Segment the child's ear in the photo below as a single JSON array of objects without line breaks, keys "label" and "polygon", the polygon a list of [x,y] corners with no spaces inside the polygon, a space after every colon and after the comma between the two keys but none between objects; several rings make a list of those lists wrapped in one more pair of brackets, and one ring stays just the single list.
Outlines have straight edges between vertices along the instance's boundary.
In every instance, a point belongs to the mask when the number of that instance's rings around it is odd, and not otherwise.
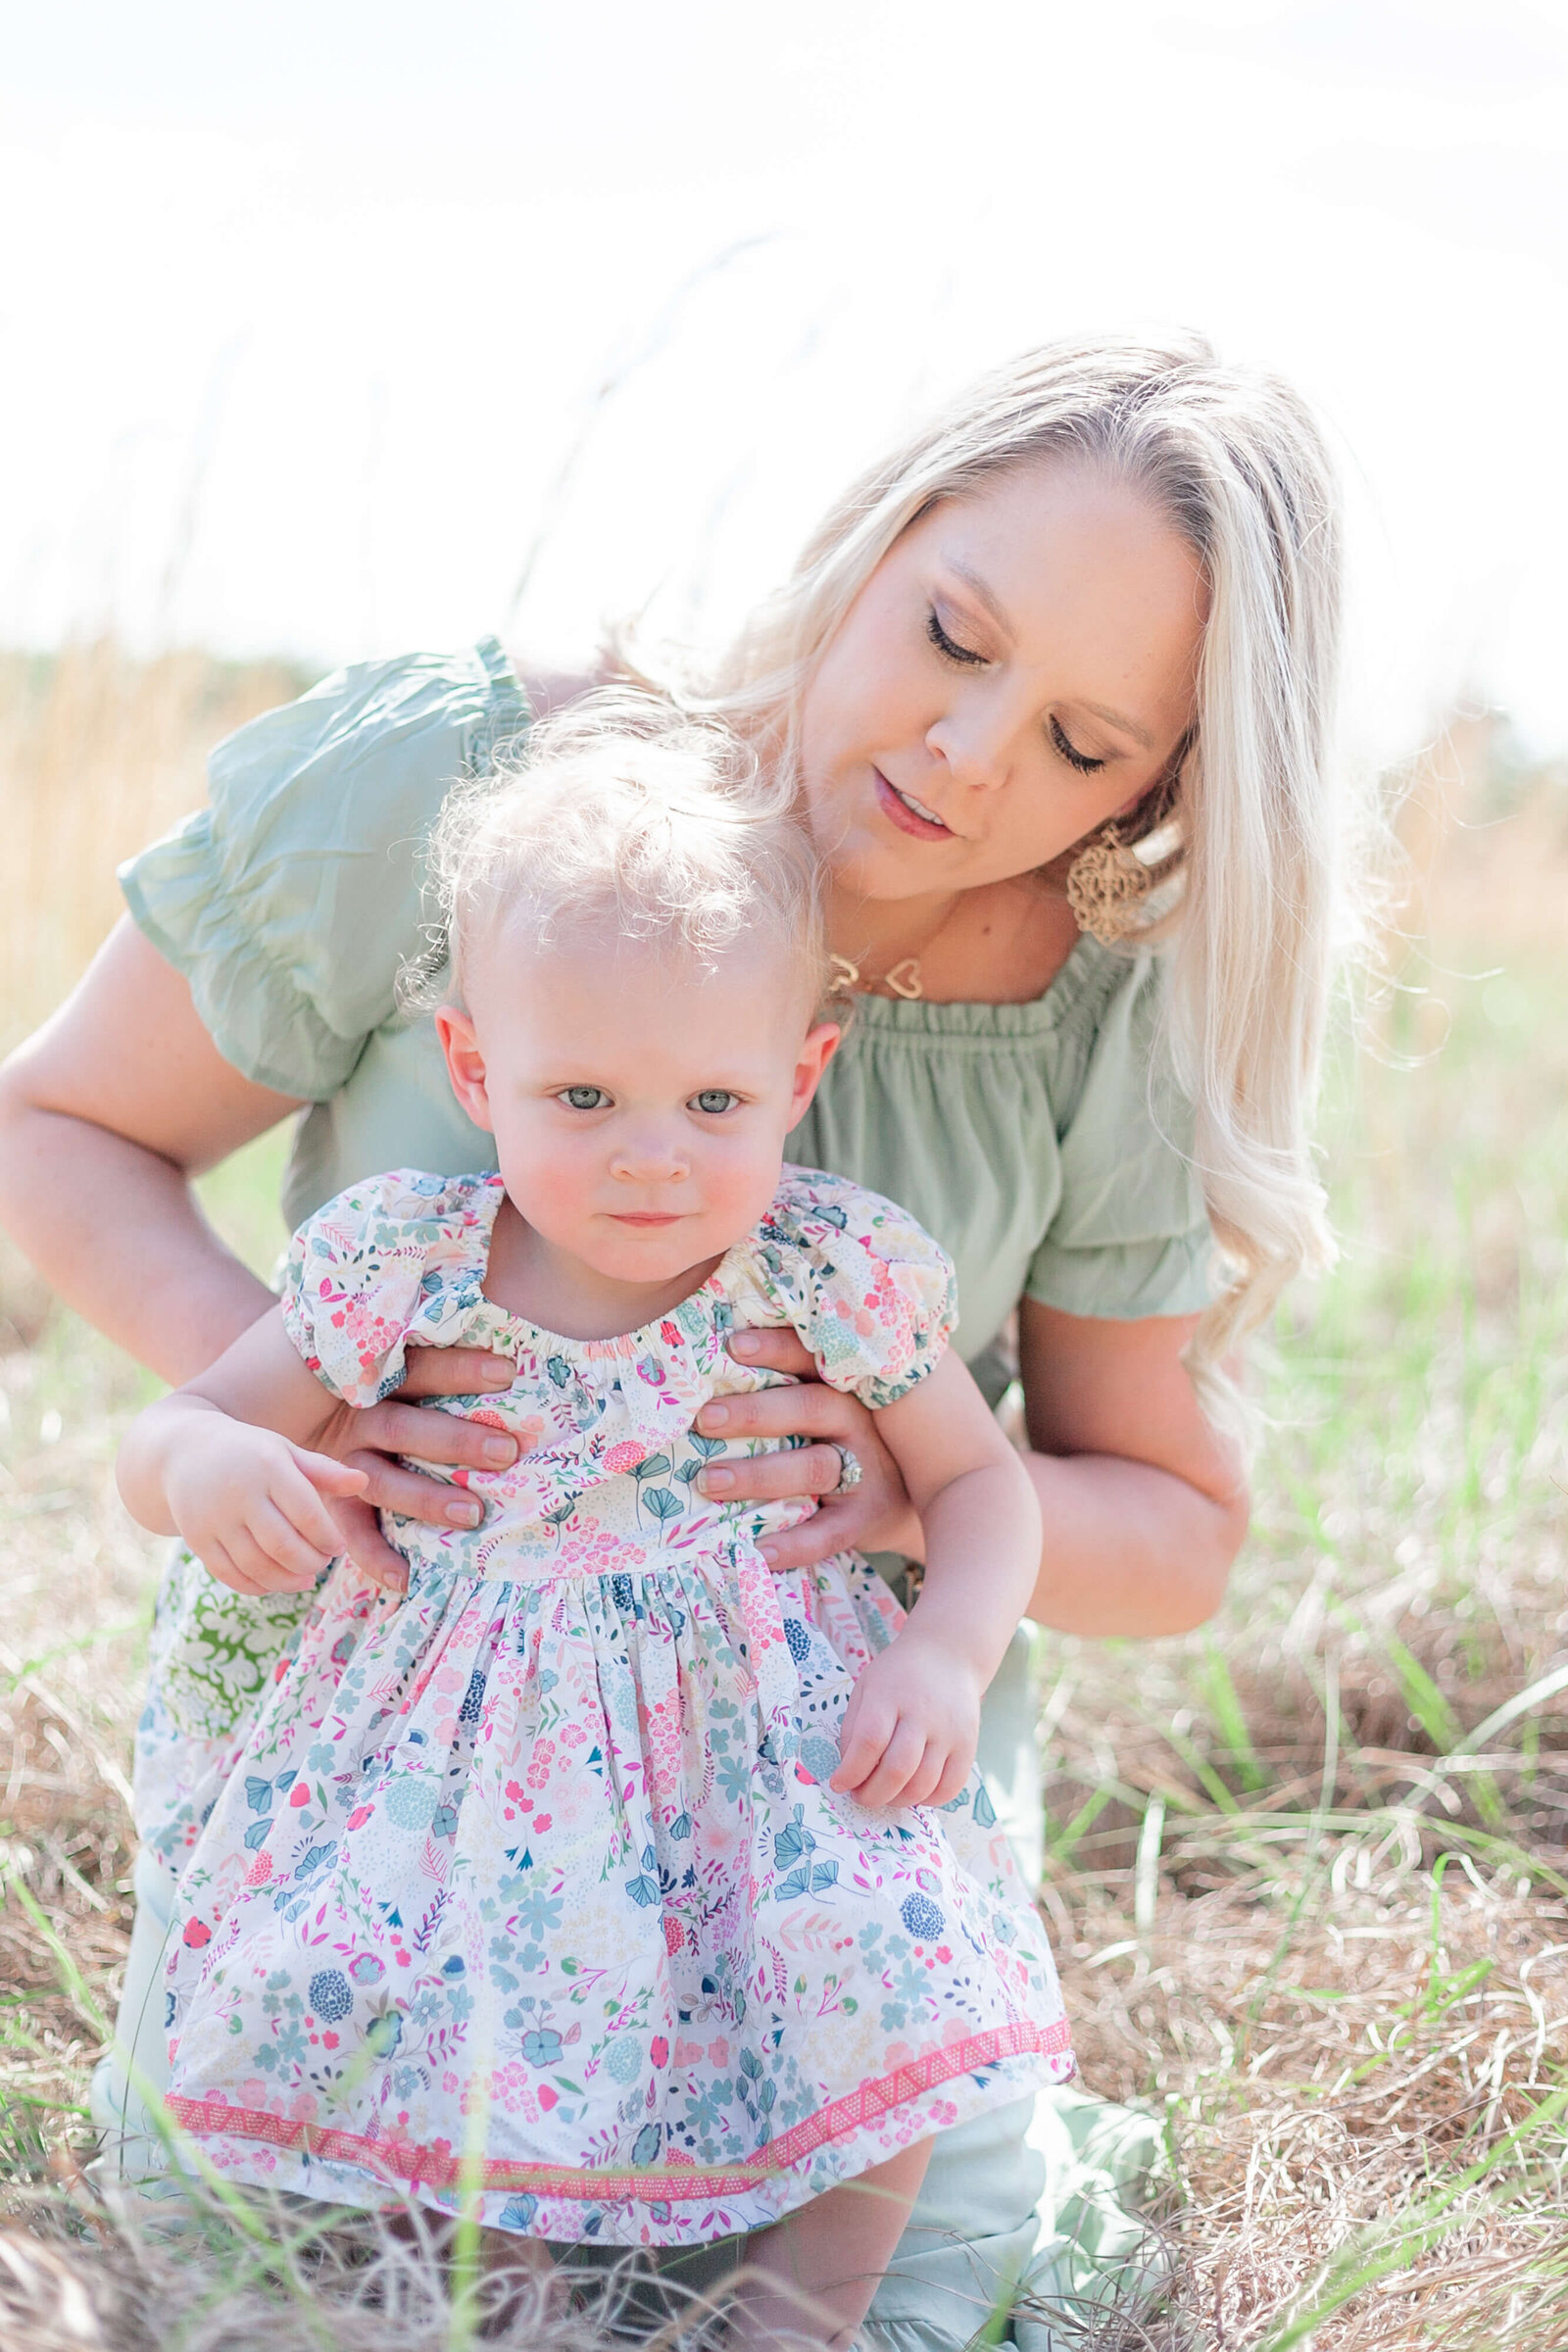
[{"label": "child's ear", "polygon": [[792,1128],[804,1116],[813,1098],[823,1073],[841,1039],[841,1025],[830,1021],[822,1021],[813,1025],[803,1044],[795,1070],[790,1121]]},{"label": "child's ear", "polygon": [[488,1103],[486,1069],[470,1016],[462,1008],[442,1005],[433,1016],[455,1097],[474,1125],[487,1132],[494,1132]]}]

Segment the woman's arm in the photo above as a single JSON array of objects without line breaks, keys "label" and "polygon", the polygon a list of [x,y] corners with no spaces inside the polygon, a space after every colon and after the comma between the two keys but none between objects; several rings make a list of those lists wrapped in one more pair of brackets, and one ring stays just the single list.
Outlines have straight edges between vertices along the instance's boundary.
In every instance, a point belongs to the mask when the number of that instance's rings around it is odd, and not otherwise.
[{"label": "woman's arm", "polygon": [[1041,1505],[1045,1534],[1041,1573],[1027,1614],[1055,1631],[1094,1636],[1185,1633],[1213,1614],[1223,1597],[1229,1570],[1247,1533],[1250,1501],[1241,1462],[1203,1415],[1182,1356],[1196,1327],[1197,1317],[1152,1317],[1126,1321],[1074,1316],[1026,1298],[1019,1313],[1020,1360],[1030,1450],[1025,1459]]},{"label": "woman's arm", "polygon": [[[67,1302],[172,1385],[194,1378],[275,1304],[271,1294],[221,1243],[200,1211],[191,1180],[297,1107],[290,1100],[245,1078],[220,1055],[193,1005],[188,986],[128,920],[122,920],[66,1004],[0,1070],[0,1221]],[[387,1456],[475,1468],[500,1468],[515,1456],[514,1442],[477,1424],[390,1399],[369,1411],[342,1415],[331,1448],[369,1476],[365,1505],[340,1507],[358,1526],[355,1556],[390,1585],[402,1581],[404,1565],[379,1537],[371,1505],[436,1524],[449,1524],[463,1500]],[[505,1388],[514,1367],[482,1350],[412,1350],[404,1397]]]},{"label": "woman's arm", "polygon": [[221,1244],[199,1209],[190,1180],[283,1118],[296,1104],[244,1078],[220,1056],[195,1011],[186,983],[123,918],[65,1005],[0,1068],[0,1220],[62,1298],[159,1375],[177,1384],[203,1369],[271,1303],[270,1292]]}]

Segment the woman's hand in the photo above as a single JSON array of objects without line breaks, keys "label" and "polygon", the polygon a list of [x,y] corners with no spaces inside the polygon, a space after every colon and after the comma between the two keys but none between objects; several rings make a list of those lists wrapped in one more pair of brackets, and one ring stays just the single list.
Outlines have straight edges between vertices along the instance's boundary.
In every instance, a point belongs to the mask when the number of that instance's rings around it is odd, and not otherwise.
[{"label": "woman's hand", "polygon": [[[756,1330],[733,1333],[728,1349],[738,1362],[794,1375],[799,1384],[717,1399],[702,1408],[695,1425],[700,1435],[730,1440],[765,1440],[782,1450],[710,1466],[697,1484],[712,1499],[758,1501],[811,1495],[823,1498],[816,1513],[794,1529],[767,1538],[760,1547],[771,1568],[781,1572],[811,1566],[844,1549],[893,1550],[919,1557],[922,1537],[898,1468],[876,1430],[874,1415],[857,1399],[820,1381],[811,1354],[791,1330]],[[837,1492],[843,1466],[839,1447],[851,1448],[861,1468],[859,1483],[842,1494]],[[785,1439],[804,1436],[806,1446],[783,1450]]]},{"label": "woman's hand", "polygon": [[516,1368],[509,1357],[478,1348],[409,1348],[407,1377],[397,1395],[366,1410],[339,1406],[312,1442],[318,1450],[367,1474],[363,1496],[333,1501],[331,1508],[343,1534],[343,1547],[365,1573],[390,1592],[407,1590],[407,1562],[382,1537],[376,1515],[381,1508],[434,1527],[475,1528],[485,1515],[482,1502],[464,1488],[405,1467],[399,1455],[462,1472],[502,1470],[517,1459],[516,1442],[488,1424],[423,1408],[417,1399],[504,1392],[514,1381]]}]

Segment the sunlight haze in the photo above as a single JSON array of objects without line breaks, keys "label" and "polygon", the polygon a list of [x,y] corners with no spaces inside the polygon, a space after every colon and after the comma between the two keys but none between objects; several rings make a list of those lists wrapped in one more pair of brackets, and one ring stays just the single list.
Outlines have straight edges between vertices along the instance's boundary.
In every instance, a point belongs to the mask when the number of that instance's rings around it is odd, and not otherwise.
[{"label": "sunlight haze", "polygon": [[707,4],[561,11],[482,0],[443,13],[349,0],[250,12],[163,3],[133,16],[96,1],[12,20],[0,82],[0,193],[13,229],[5,298],[0,640],[41,645],[108,622],[139,645],[175,640],[327,663],[497,630],[534,659],[568,659],[592,647],[601,618],[644,610],[664,629],[715,636],[773,580],[841,480],[949,386],[1031,341],[1089,327],[1184,322],[1294,378],[1330,416],[1351,490],[1359,603],[1352,643],[1357,740],[1386,756],[1417,743],[1458,696],[1500,703],[1537,752],[1568,746],[1564,265],[1568,250],[1568,9],[1505,5],[1152,3],[1096,12],[988,0],[961,10],[917,0],[759,11]]}]

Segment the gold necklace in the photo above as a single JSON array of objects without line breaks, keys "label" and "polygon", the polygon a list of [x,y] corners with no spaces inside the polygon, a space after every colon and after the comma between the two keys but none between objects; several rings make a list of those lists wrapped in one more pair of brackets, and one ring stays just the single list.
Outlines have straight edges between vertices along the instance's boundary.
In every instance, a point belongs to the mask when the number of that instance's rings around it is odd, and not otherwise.
[{"label": "gold necklace", "polygon": [[860,990],[872,994],[878,989],[885,989],[901,1000],[910,1002],[921,1001],[925,995],[919,960],[931,948],[953,914],[956,903],[955,899],[941,913],[917,952],[900,959],[877,978],[867,977],[863,962],[833,952],[828,956],[834,975],[834,995],[849,995]]},{"label": "gold necklace", "polygon": [[917,956],[906,956],[874,981],[865,979],[860,964],[837,953],[830,953],[829,959],[835,979],[834,995],[849,995],[860,990],[870,993],[882,986],[904,1001],[920,1001],[924,991]]}]

